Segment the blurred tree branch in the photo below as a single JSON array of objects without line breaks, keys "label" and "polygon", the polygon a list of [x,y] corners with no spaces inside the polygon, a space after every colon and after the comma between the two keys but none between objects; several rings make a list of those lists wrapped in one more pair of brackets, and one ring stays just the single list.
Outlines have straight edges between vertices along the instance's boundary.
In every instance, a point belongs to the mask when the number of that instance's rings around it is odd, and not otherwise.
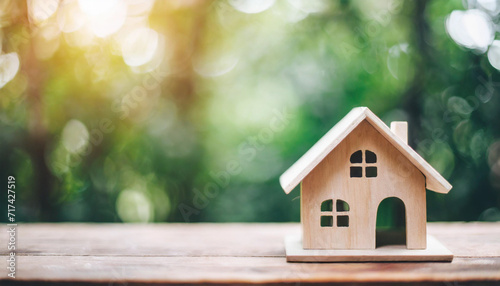
[{"label": "blurred tree branch", "polygon": [[[27,150],[32,159],[35,183],[34,181],[36,199],[35,213],[38,213],[38,220],[43,221],[55,221],[57,217],[57,211],[55,207],[53,192],[55,190],[54,185],[54,177],[48,166],[46,153],[50,140],[49,135],[43,122],[43,100],[41,90],[44,83],[44,74],[38,61],[35,54],[35,46],[34,41],[30,38],[24,54],[22,57],[22,67],[28,78],[27,101],[27,108],[29,109],[28,128],[26,143]],[[31,35],[37,32],[37,29],[32,29],[28,21],[23,21],[23,25],[26,25],[29,30]],[[25,14],[27,18],[27,11]]]},{"label": "blurred tree branch", "polygon": [[420,0],[412,2],[414,5],[412,21],[412,32],[417,54],[416,67],[413,79],[408,88],[404,93],[402,106],[403,108],[409,116],[409,123],[411,127],[411,131],[409,134],[409,144],[415,147],[416,139],[421,131],[421,118],[423,106],[422,105],[424,92],[424,88],[426,84],[426,71],[430,63],[431,57],[428,44],[427,44],[426,40],[429,36],[430,31],[426,16],[426,8],[430,0]]}]

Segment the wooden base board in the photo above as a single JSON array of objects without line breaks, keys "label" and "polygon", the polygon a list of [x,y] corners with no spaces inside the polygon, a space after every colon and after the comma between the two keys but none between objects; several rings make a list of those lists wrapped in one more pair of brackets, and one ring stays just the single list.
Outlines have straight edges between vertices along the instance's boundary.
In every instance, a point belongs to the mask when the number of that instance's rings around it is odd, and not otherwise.
[{"label": "wooden base board", "polygon": [[453,254],[442,244],[435,237],[427,235],[427,249],[421,250],[409,250],[403,245],[387,245],[371,250],[304,250],[302,247],[302,240],[300,235],[290,235],[285,238],[286,257],[288,262],[388,262],[401,261],[401,262],[420,261],[451,262],[453,259]]}]

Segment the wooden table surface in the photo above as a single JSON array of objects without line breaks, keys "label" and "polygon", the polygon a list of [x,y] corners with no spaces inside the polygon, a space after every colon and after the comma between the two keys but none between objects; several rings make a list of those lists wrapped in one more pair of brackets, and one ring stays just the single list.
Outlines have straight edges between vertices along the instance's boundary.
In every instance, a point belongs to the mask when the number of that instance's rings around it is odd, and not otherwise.
[{"label": "wooden table surface", "polygon": [[[463,285],[469,283],[473,285],[500,285],[500,223],[428,223],[428,232],[436,237],[454,253],[455,257],[451,263],[286,263],[283,239],[285,235],[301,232],[299,224],[133,224],[84,224],[62,223],[58,224],[20,224],[17,228],[17,271],[15,279],[8,279],[4,273],[0,279],[0,285],[20,284],[27,285],[77,284],[126,285],[144,285],[150,283],[231,283],[235,284],[258,283],[317,283],[334,282],[359,284],[374,283],[385,285],[390,282],[403,282],[419,285],[423,282],[441,285]],[[6,273],[7,245],[7,226],[3,224],[0,228],[2,267],[2,272]]]}]

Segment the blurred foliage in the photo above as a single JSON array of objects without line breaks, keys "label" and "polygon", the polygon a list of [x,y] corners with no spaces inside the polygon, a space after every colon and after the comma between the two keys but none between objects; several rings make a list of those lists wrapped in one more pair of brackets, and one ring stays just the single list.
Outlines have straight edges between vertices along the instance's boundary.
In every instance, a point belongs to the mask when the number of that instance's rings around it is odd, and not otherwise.
[{"label": "blurred foliage", "polygon": [[[1,31],[0,80],[0,178],[15,175],[17,184],[16,221],[91,221],[95,222],[228,221],[258,222],[299,220],[299,191],[286,196],[278,184],[278,177],[354,106],[367,106],[387,123],[393,120],[409,120],[410,144],[455,186],[447,196],[428,192],[428,220],[500,220],[500,110],[499,89],[500,45],[494,40],[499,1],[467,1],[431,1],[415,1],[239,0],[217,1],[190,0],[150,1],[139,0],[117,1],[23,1],[5,0],[0,2]],[[381,225],[387,225],[391,217],[385,211],[378,220]],[[6,213],[6,203],[1,203],[0,212]]]}]

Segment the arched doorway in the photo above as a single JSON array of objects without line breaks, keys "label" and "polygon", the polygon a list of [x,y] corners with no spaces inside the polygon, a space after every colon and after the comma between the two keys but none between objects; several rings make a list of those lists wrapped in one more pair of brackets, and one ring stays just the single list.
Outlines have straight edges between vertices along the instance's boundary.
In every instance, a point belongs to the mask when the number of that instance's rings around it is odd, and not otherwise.
[{"label": "arched doorway", "polygon": [[377,209],[376,228],[376,247],[379,247],[387,245],[406,245],[406,214],[404,202],[400,199],[396,197],[388,197],[381,201]]}]

